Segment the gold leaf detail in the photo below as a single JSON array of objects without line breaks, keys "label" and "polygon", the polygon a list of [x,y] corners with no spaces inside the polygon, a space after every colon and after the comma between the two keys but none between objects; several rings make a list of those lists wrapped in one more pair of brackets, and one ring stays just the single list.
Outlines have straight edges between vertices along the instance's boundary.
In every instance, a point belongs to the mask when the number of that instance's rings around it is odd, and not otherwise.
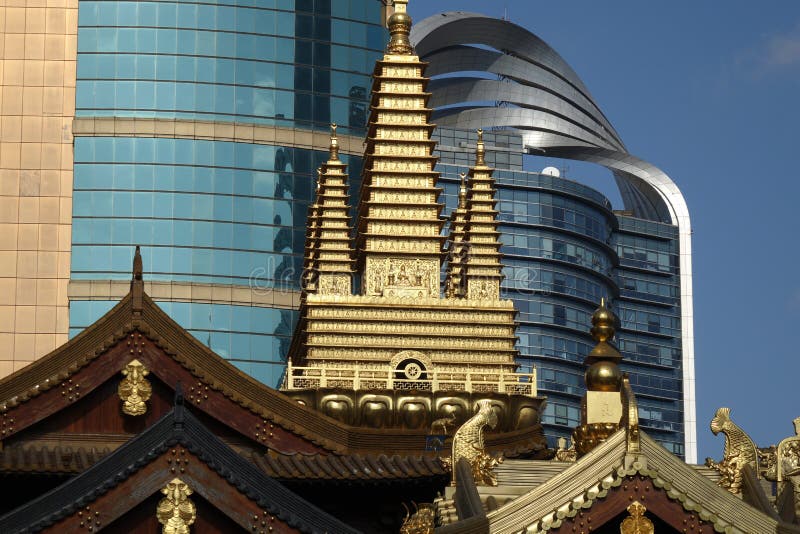
[{"label": "gold leaf detail", "polygon": [[634,501],[627,509],[630,515],[621,522],[620,529],[620,534],[654,534],[654,526],[651,520],[645,517],[646,508],[639,501]]},{"label": "gold leaf detail", "polygon": [[152,391],[152,386],[145,378],[149,373],[142,363],[135,359],[126,365],[122,372],[124,376],[118,387],[118,395],[123,402],[122,409],[123,413],[133,416],[137,416],[144,415],[147,410],[146,402],[151,397]]},{"label": "gold leaf detail", "polygon": [[163,525],[161,534],[190,534],[190,526],[196,521],[196,508],[193,502],[187,497],[193,493],[190,487],[178,478],[174,478],[160,491],[166,496],[158,502],[156,513],[159,523]]}]

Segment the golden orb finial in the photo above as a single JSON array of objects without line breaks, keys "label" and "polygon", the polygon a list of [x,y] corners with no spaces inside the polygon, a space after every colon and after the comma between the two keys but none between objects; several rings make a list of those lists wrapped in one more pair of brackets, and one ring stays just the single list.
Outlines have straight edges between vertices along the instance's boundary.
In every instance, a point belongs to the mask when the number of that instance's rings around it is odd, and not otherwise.
[{"label": "golden orb finial", "polygon": [[615,334],[615,326],[616,320],[614,315],[606,306],[605,298],[601,298],[600,306],[594,312],[591,319],[592,326],[591,330],[591,334],[595,341],[599,342],[603,342],[613,338]]},{"label": "golden orb finial", "polygon": [[409,36],[411,30],[412,20],[406,11],[407,4],[407,0],[394,0],[394,12],[387,20],[387,27],[389,30],[391,38],[386,50],[390,54],[409,55],[413,53],[413,48],[410,42]]},{"label": "golden orb finial", "polygon": [[338,155],[339,147],[337,135],[336,136],[337,124],[333,122],[330,126],[331,133],[330,134],[330,144],[329,148],[330,158],[329,156],[330,161],[338,161],[339,159]]},{"label": "golden orb finial", "polygon": [[587,356],[587,361],[590,365],[585,374],[586,388],[591,391],[618,391],[621,382],[621,373],[616,363],[622,359],[621,353],[609,342],[615,335],[616,316],[606,306],[605,298],[602,298],[599,306],[590,319],[592,323],[591,334],[597,344]]},{"label": "golden orb finial", "polygon": [[477,138],[476,161],[476,166],[485,166],[485,147],[483,139],[483,130],[478,128],[477,133],[478,138]]}]

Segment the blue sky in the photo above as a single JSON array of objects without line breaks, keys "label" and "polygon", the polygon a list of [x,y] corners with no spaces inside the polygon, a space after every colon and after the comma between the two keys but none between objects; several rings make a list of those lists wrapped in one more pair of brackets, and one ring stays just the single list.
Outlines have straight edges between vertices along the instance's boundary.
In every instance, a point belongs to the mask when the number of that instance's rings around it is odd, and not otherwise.
[{"label": "blue sky", "polygon": [[[452,10],[470,11],[500,17],[507,11],[509,19],[531,30],[558,51],[579,75],[633,154],[657,165],[677,182],[689,204],[693,230],[697,396],[699,459],[722,456],[723,438],[712,435],[707,425],[718,406],[731,407],[732,417],[762,447],[793,434],[792,419],[800,415],[797,393],[800,376],[800,182],[797,159],[800,154],[800,2],[789,0],[760,3],[749,1],[704,2],[677,0],[671,2],[499,0],[495,2],[468,0],[411,1],[409,11],[416,21],[437,12]],[[594,171],[587,182],[596,187],[612,187],[610,173]],[[570,174],[577,180],[584,168],[575,165]]]}]

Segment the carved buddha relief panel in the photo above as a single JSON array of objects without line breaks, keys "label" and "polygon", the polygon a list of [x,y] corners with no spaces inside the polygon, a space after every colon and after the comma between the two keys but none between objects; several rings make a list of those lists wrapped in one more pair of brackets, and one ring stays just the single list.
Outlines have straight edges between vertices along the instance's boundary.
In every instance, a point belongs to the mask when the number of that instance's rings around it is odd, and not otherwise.
[{"label": "carved buddha relief panel", "polygon": [[367,258],[364,280],[364,293],[368,296],[378,296],[408,298],[439,297],[439,263],[436,259],[402,258]]}]

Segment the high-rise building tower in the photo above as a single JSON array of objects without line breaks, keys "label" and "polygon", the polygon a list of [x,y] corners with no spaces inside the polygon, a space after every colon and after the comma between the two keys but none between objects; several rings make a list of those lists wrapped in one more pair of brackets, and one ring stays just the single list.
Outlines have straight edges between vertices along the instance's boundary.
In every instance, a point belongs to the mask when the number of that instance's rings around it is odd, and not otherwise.
[{"label": "high-rise building tower", "polygon": [[[459,172],[465,172],[477,141],[473,128],[487,128],[487,160],[495,167],[505,271],[502,293],[519,308],[519,363],[524,367],[537,366],[539,391],[549,398],[542,420],[550,437],[567,436],[580,419],[580,399],[584,393],[583,362],[594,343],[585,332],[599,298],[608,296],[622,323],[616,334],[632,386],[639,396],[640,423],[667,448],[694,463],[696,456],[691,270],[691,240],[688,211],[679,189],[664,172],[630,154],[580,79],[555,50],[527,30],[511,22],[463,12],[435,15],[416,24],[411,37],[421,58],[429,63],[431,102],[436,129],[446,211],[458,211]],[[600,164],[613,171],[624,202],[624,211],[613,211],[604,194],[561,176],[556,168],[540,174],[523,170],[522,154],[581,160]]]},{"label": "high-rise building tower", "polygon": [[75,102],[76,39],[78,1],[34,2],[9,0],[0,5],[0,377],[27,365],[35,356],[49,352],[67,340],[68,324],[67,288],[70,274],[70,224],[72,213],[72,143],[71,126]]},{"label": "high-rise building tower", "polygon": [[260,2],[233,0],[220,3],[81,1],[78,24],[74,199],[69,297],[71,334],[75,334],[105,312],[126,291],[132,244],[141,244],[150,293],[183,327],[245,371],[273,386],[280,381],[297,314],[307,209],[314,195],[315,169],[328,159],[328,124],[338,123],[340,160],[357,178],[361,168],[361,141],[366,125],[371,70],[386,40],[384,5],[377,0],[308,0]]}]

